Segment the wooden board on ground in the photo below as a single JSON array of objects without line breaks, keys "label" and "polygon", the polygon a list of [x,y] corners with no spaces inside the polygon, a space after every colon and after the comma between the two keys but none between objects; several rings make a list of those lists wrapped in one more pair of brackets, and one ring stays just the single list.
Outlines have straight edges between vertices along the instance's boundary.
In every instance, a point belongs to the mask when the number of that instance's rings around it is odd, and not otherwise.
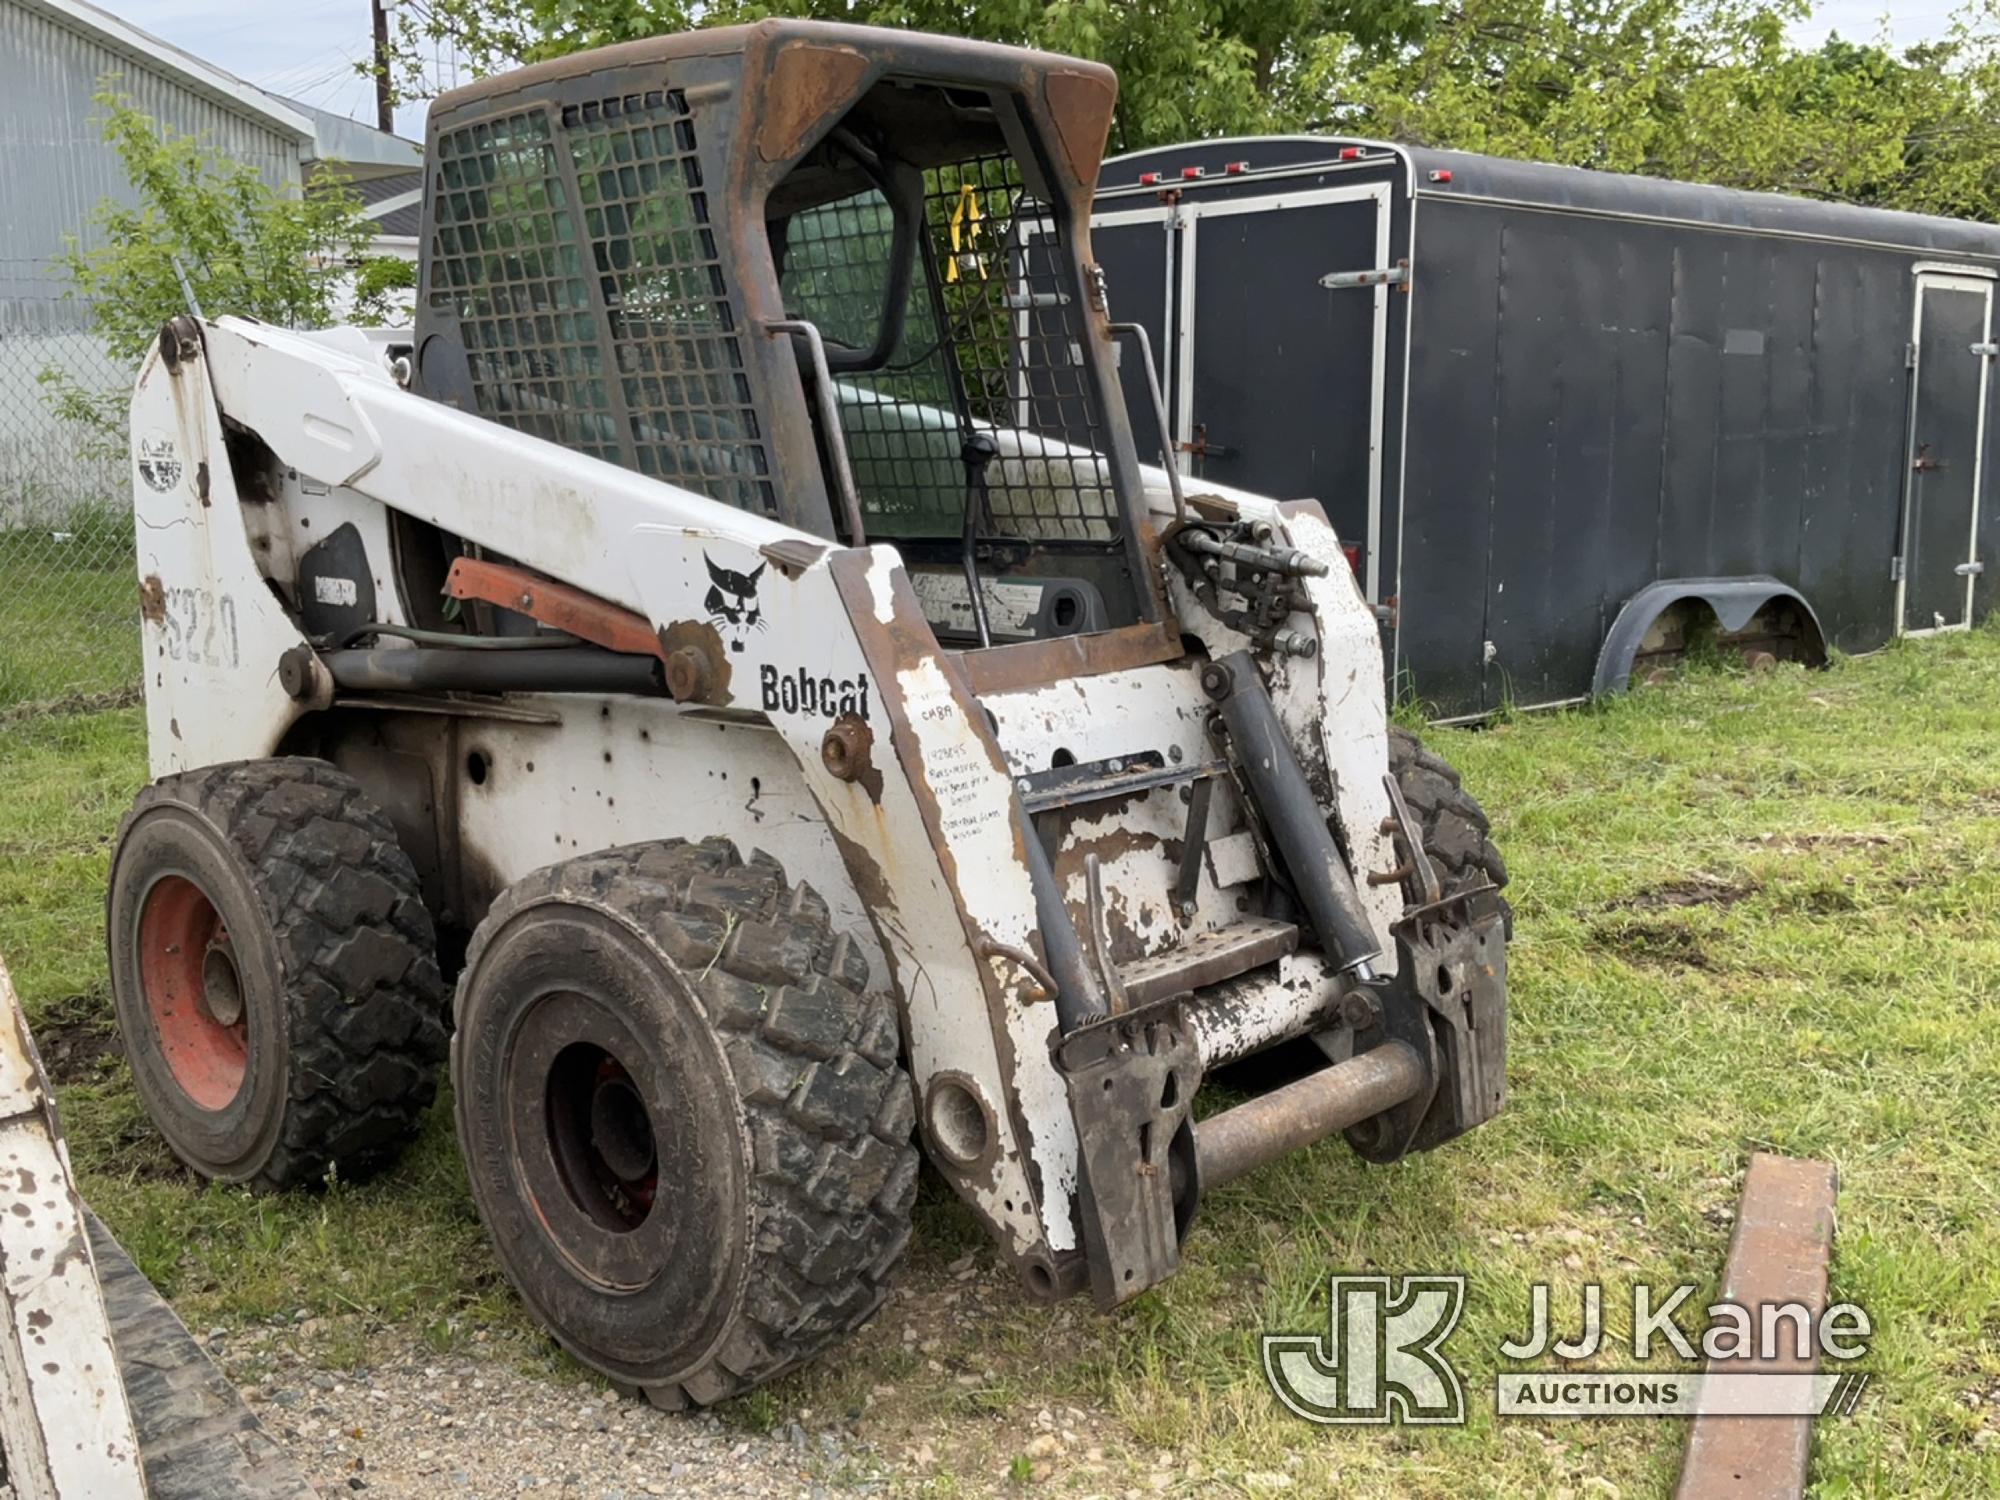
[{"label": "wooden board on ground", "polygon": [[[1762,1308],[1795,1302],[1811,1310],[1811,1326],[1816,1329],[1826,1309],[1830,1253],[1834,1230],[1836,1173],[1828,1163],[1755,1153],[1748,1169],[1718,1300],[1746,1308],[1760,1325]],[[1810,1452],[1812,1418],[1805,1416],[1701,1416],[1693,1422],[1676,1497],[1680,1500],[1793,1500],[1804,1491]],[[1817,1345],[1802,1359],[1789,1339],[1781,1339],[1772,1359],[1709,1360],[1708,1372],[1809,1373],[1818,1367]]]}]

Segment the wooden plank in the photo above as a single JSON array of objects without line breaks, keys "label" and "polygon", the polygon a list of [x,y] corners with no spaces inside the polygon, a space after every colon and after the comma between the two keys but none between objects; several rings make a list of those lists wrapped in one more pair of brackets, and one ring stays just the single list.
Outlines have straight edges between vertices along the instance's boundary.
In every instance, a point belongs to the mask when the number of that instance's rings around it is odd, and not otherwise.
[{"label": "wooden plank", "polygon": [[[1761,1325],[1761,1307],[1797,1302],[1810,1310],[1815,1331],[1826,1308],[1830,1253],[1834,1231],[1836,1175],[1831,1164],[1756,1153],[1749,1163],[1719,1298],[1746,1308]],[[1811,1417],[1702,1415],[1693,1422],[1676,1497],[1681,1500],[1792,1500],[1803,1494],[1810,1453]],[[1771,1358],[1710,1359],[1709,1373],[1812,1373],[1818,1366],[1817,1340],[1805,1358],[1799,1358],[1790,1338],[1780,1338]]]}]

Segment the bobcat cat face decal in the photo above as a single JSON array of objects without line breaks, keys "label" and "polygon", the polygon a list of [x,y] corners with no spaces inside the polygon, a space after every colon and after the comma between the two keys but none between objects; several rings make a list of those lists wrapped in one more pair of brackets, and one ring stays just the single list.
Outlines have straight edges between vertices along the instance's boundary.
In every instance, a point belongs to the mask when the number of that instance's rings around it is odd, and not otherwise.
[{"label": "bobcat cat face decal", "polygon": [[703,602],[711,623],[728,635],[731,651],[741,652],[751,631],[766,629],[756,593],[759,580],[768,564],[761,562],[753,572],[745,574],[718,565],[704,553],[704,560],[712,584]]}]

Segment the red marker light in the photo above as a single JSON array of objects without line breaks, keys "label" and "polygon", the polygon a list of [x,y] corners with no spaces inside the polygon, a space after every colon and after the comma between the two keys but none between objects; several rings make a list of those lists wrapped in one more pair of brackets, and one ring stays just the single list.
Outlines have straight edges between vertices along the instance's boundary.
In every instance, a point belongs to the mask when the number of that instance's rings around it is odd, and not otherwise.
[{"label": "red marker light", "polygon": [[1249,168],[1249,163],[1245,161],[1237,161],[1226,164],[1224,169],[1226,175],[1234,175],[1246,172]]},{"label": "red marker light", "polygon": [[1357,579],[1361,578],[1362,572],[1362,550],[1360,545],[1356,543],[1342,543],[1342,550],[1351,568]]},{"label": "red marker light", "polygon": [[1191,166],[1182,168],[1181,174],[1182,180],[1195,180],[1205,176],[1205,169],[1198,166]]},{"label": "red marker light", "polygon": [[1437,169],[1429,171],[1428,176],[1429,181],[1433,183],[1449,183],[1452,179],[1451,170]]},{"label": "red marker light", "polygon": [[1339,161],[1351,161],[1361,159],[1365,153],[1362,147],[1350,146],[1341,149],[1339,153]]},{"label": "red marker light", "polygon": [[1161,180],[1161,174],[1156,171],[1149,171],[1141,174],[1138,180],[1140,185],[1149,187],[1158,185]]}]

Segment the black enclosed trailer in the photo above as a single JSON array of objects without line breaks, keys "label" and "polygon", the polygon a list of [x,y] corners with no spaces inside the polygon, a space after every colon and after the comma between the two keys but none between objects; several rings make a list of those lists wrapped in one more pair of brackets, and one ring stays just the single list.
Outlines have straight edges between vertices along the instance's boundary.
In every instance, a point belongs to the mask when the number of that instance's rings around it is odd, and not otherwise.
[{"label": "black enclosed trailer", "polygon": [[[1161,367],[1172,439],[1184,472],[1268,494],[1319,499],[1351,548],[1365,592],[1381,607],[1398,686],[1447,718],[1568,701],[1613,689],[1700,627],[1782,657],[1871,649],[1896,634],[1962,628],[1991,609],[1995,580],[1981,569],[2000,538],[1988,420],[2000,227],[1575,169],[1339,139],[1266,137],[1163,148],[1104,164],[1092,235],[1116,317],[1146,323]],[[1125,381],[1142,454],[1160,440],[1142,381]]]}]

